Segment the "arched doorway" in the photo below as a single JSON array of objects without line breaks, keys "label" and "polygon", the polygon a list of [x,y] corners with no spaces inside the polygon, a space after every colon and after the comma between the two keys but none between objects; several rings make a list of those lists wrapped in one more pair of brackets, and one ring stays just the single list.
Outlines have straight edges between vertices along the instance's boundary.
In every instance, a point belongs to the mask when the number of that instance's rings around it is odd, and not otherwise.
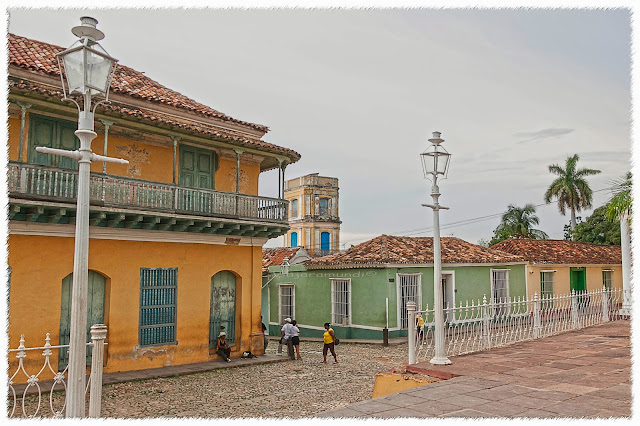
[{"label": "arched doorway", "polygon": [[216,346],[216,340],[223,325],[226,333],[227,340],[232,347],[235,343],[236,305],[236,277],[231,271],[220,271],[213,276],[211,280],[210,322],[209,348],[215,350]]},{"label": "arched doorway", "polygon": [[[104,324],[104,319],[106,279],[103,275],[93,271],[89,271],[88,276],[87,309],[87,342],[90,342],[90,327],[94,324]],[[73,274],[69,274],[62,281],[61,313],[60,322],[60,332],[59,345],[68,345],[70,338],[70,314],[72,290],[72,284]],[[60,372],[68,365],[68,348],[61,348],[59,351],[59,359],[58,366]],[[87,356],[87,364],[91,364],[91,348],[87,347],[86,358]]]}]

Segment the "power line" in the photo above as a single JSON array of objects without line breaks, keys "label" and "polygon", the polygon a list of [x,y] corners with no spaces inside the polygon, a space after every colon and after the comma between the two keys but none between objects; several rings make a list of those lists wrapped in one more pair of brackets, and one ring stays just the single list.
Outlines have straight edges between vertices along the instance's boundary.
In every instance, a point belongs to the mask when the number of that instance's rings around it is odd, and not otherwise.
[{"label": "power line", "polygon": [[[503,212],[461,220],[459,221],[447,223],[440,226],[440,229],[448,229],[488,220],[504,215],[506,211]],[[433,226],[427,227],[417,228],[396,232],[391,233],[391,235],[410,236],[418,235],[433,231]],[[592,191],[592,193],[615,189],[615,187],[609,187]],[[547,202],[534,205],[535,208],[554,204],[554,202],[545,203]],[[342,245],[358,240],[352,239],[342,243]]]}]

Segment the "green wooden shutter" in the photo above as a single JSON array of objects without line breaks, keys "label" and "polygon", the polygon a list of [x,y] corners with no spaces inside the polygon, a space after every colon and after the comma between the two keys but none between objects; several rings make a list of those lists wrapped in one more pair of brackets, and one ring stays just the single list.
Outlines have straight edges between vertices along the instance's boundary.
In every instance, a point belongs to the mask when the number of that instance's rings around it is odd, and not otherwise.
[{"label": "green wooden shutter", "polygon": [[[90,270],[88,276],[87,311],[87,342],[90,342],[90,329],[93,324],[104,324],[104,318],[105,296],[106,281],[105,277],[98,273]],[[68,345],[70,340],[70,311],[71,303],[73,274],[69,274],[62,282],[61,310],[60,325],[60,332],[59,345]],[[67,365],[68,361],[68,350],[64,348],[59,351],[58,367],[61,372]],[[87,346],[86,361],[89,366],[91,362],[91,348]]]},{"label": "green wooden shutter", "polygon": [[231,271],[220,271],[212,277],[211,286],[210,321],[209,348],[214,350],[216,346],[216,340],[219,334],[221,325],[225,327],[226,337],[229,344],[233,346],[235,343],[235,328],[236,306],[236,277]]},{"label": "green wooden shutter", "polygon": [[77,128],[77,123],[34,114],[30,114],[29,148],[28,161],[32,163],[48,166],[58,167],[70,169],[77,169],[78,165],[77,161],[67,157],[58,156],[40,153],[35,150],[36,146],[41,146],[69,150],[75,150],[79,148],[79,139],[74,135]]},{"label": "green wooden shutter", "polygon": [[139,346],[146,346],[176,344],[177,295],[177,288],[178,268],[140,268],[140,275],[141,290],[140,295]]},{"label": "green wooden shutter", "polygon": [[180,185],[205,189],[214,189],[214,176],[215,154],[212,150],[201,149],[189,146],[181,145],[180,150],[180,162],[179,181]]}]

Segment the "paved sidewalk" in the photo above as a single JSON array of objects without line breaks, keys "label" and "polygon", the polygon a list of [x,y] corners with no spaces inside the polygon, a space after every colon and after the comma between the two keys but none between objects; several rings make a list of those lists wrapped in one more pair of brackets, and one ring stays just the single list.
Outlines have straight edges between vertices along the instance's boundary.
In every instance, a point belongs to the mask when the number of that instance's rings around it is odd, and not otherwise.
[{"label": "paved sidewalk", "polygon": [[631,397],[630,320],[621,320],[558,335],[481,352],[451,358],[453,364],[446,366],[433,366],[428,361],[409,366],[407,370],[451,378],[445,380],[321,413],[318,417],[357,417],[361,418],[424,417],[629,417],[631,413]]},{"label": "paved sidewalk", "polygon": [[[122,372],[106,373],[103,376],[103,385],[139,380],[173,377],[214,370],[263,364],[286,361],[290,358],[273,355],[262,355],[252,359],[232,358],[232,362],[225,362],[221,360],[217,360],[188,364],[167,366],[158,368]],[[39,382],[39,385],[44,392],[49,392],[53,383],[52,380]],[[26,384],[14,384],[13,386],[17,393],[23,394]],[[26,394],[37,394],[39,390],[35,387],[30,387]]]}]

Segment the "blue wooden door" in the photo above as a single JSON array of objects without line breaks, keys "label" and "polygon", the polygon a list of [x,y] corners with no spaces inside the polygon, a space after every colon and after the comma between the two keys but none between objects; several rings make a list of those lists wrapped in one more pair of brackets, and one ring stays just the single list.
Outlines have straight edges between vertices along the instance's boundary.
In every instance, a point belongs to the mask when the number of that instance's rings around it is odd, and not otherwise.
[{"label": "blue wooden door", "polygon": [[292,232],[291,235],[291,247],[297,247],[298,245],[298,237],[297,232]]},{"label": "blue wooden door", "polygon": [[[87,309],[87,342],[90,342],[90,327],[95,324],[104,324],[105,293],[106,281],[105,277],[98,273],[93,271],[89,271],[88,278]],[[61,312],[60,323],[60,330],[59,345],[68,345],[70,338],[70,312],[72,292],[72,284],[73,274],[69,274],[62,282]],[[59,351],[58,367],[61,372],[68,364],[68,350],[65,348]],[[88,365],[91,363],[91,348],[87,347],[86,357]]]},{"label": "blue wooden door", "polygon": [[216,349],[216,340],[221,330],[220,326],[225,326],[226,339],[232,347],[235,343],[236,293],[236,277],[231,271],[220,271],[212,277],[211,284],[210,321],[209,348]]},{"label": "blue wooden door", "polygon": [[321,249],[324,255],[324,253],[329,251],[330,249],[330,234],[327,232],[322,232],[321,235]]}]

